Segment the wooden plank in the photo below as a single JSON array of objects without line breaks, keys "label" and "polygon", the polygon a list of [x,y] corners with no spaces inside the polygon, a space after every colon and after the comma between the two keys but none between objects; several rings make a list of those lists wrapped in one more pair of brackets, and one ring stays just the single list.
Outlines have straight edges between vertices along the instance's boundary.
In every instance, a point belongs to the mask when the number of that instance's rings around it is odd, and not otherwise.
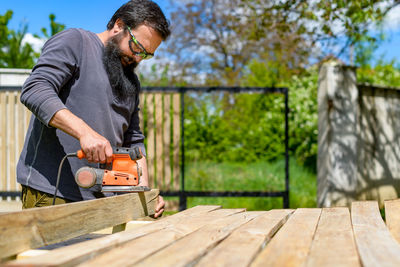
[{"label": "wooden plank", "polygon": [[144,93],[140,93],[139,96],[139,121],[140,129],[143,133],[144,129],[144,113],[145,99],[145,95]]},{"label": "wooden plank", "polygon": [[[193,232],[214,220],[224,217],[228,217],[238,213],[243,213],[245,209],[225,209],[221,210],[217,210],[206,214],[201,217],[197,217],[186,220],[182,223],[170,225],[166,228],[129,242],[98,257],[79,266],[97,266],[101,265],[110,266],[128,266],[139,263],[175,241]],[[124,257],[124,255],[129,255],[130,251],[135,251],[135,257]],[[149,244],[153,244],[150,247]]]},{"label": "wooden plank", "polygon": [[0,255],[4,258],[32,248],[42,247],[49,244],[54,243],[119,224],[129,221],[133,219],[150,215],[154,213],[159,190],[152,190],[144,193],[134,193],[99,199],[54,206],[30,209],[17,212],[0,215]]},{"label": "wooden plank", "polygon": [[163,124],[163,143],[164,165],[164,178],[165,184],[164,182],[163,190],[167,190],[166,191],[170,190],[172,178],[171,175],[170,154],[171,136],[170,132],[171,130],[170,123],[171,125],[171,115],[170,111],[171,105],[171,94],[164,94],[164,106],[163,117],[164,115]]},{"label": "wooden plank", "polygon": [[248,223],[243,225],[222,242],[214,249],[203,257],[196,266],[248,266],[254,258],[257,253],[261,250],[263,244],[267,243],[278,230],[287,220],[293,210],[270,210],[264,215],[256,218]]},{"label": "wooden plank", "polygon": [[[22,151],[24,144],[25,135],[26,135],[24,119],[25,115],[25,108],[23,104],[19,101],[21,93],[22,92],[18,92],[17,96],[18,116],[18,146],[16,152],[16,161],[18,164],[19,157]],[[15,180],[17,189],[17,191],[21,191],[21,187],[18,183],[16,178]],[[20,201],[20,197],[17,197],[16,200]]]},{"label": "wooden plank", "polygon": [[10,110],[9,116],[10,120],[10,137],[9,141],[10,143],[9,158],[10,174],[8,182],[9,182],[10,186],[9,185],[10,191],[17,191],[16,172],[18,143],[17,144],[18,139],[17,114],[16,109],[17,111],[17,93],[18,92],[14,91],[10,94],[9,110]]},{"label": "wooden plank", "polygon": [[[135,263],[135,266],[191,266],[203,255],[231,234],[234,230],[258,216],[265,214],[265,212],[247,212],[243,213],[240,213],[216,220],[208,224],[196,231],[179,239],[175,242],[153,254],[146,257]],[[156,243],[159,239],[153,239]]]},{"label": "wooden plank", "polygon": [[173,190],[177,191],[180,190],[180,156],[181,136],[181,123],[180,108],[181,110],[180,94],[176,93],[175,93],[172,100],[173,102],[173,158]]},{"label": "wooden plank", "polygon": [[385,214],[386,224],[393,237],[400,243],[400,199],[395,199],[397,200],[388,200],[384,202],[385,208]]},{"label": "wooden plank", "polygon": [[7,130],[7,119],[6,104],[7,106],[6,99],[6,92],[0,92],[0,113],[1,127],[0,132],[1,136],[0,163],[0,184],[1,182],[0,190],[5,192],[6,188],[6,168],[7,164],[6,159],[6,151],[7,142],[6,138]]},{"label": "wooden plank", "polygon": [[19,92],[17,96],[17,100],[18,100],[17,104],[18,108],[18,148],[17,152],[18,158],[21,153],[23,148],[25,136],[26,135],[25,124],[25,108],[23,104],[19,102],[20,97],[21,93]]},{"label": "wooden plank", "polygon": [[320,216],[321,209],[297,209],[294,213],[273,238],[263,251],[257,256],[251,266],[304,266],[312,241],[313,236]]},{"label": "wooden plank", "polygon": [[352,221],[355,238],[360,258],[363,266],[400,266],[400,246],[393,237],[386,226],[381,217],[377,201],[364,201],[362,202],[353,202],[351,212]]},{"label": "wooden plank", "polygon": [[[12,132],[13,128],[12,125],[13,120],[12,103],[12,92],[8,91],[7,93],[6,91],[7,107],[7,113],[6,137],[7,142],[6,145],[6,191],[10,191],[11,189],[11,185],[10,181],[12,165],[11,151],[13,147]],[[10,201],[12,197],[7,197],[7,200]]]},{"label": "wooden plank", "polygon": [[322,210],[321,216],[316,231],[306,266],[311,267],[326,266],[330,266],[334,267],[339,266],[361,266],[358,255],[354,239],[350,215],[348,208],[327,208]]},{"label": "wooden plank", "polygon": [[154,94],[147,94],[146,97],[147,122],[147,159],[147,163],[149,180],[149,184],[150,188],[154,188],[155,184],[154,182],[155,178],[155,168],[154,159],[155,155],[154,124]]},{"label": "wooden plank", "polygon": [[137,229],[134,229],[100,238],[95,240],[91,240],[54,250],[45,255],[28,259],[9,262],[7,263],[11,265],[24,266],[28,265],[33,266],[55,266],[59,265],[68,266],[75,266],[80,263],[92,258],[102,253],[109,251],[114,247],[120,246],[125,243],[143,236],[163,229],[174,224],[182,224],[188,220],[192,220],[196,218],[203,218],[208,213],[219,209],[221,206],[197,206],[192,208],[154,222],[149,225],[146,225]]},{"label": "wooden plank", "polygon": [[163,173],[164,168],[163,153],[163,127],[162,129],[163,121],[163,116],[162,99],[163,95],[159,93],[155,94],[155,103],[156,125],[156,141],[155,145],[156,149],[156,164],[156,184],[158,188],[163,189],[164,182],[163,181],[164,176]]}]

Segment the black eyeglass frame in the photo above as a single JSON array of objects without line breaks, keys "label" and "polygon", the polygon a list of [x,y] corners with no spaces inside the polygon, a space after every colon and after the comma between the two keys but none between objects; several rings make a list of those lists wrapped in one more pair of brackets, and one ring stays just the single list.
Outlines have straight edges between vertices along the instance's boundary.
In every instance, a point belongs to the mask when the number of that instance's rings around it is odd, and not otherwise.
[{"label": "black eyeglass frame", "polygon": [[[145,48],[143,46],[136,38],[133,34],[132,35],[131,29],[128,25],[127,27],[128,31],[131,36],[131,38],[129,41],[129,47],[131,51],[134,55],[140,56],[143,60],[149,59],[155,56],[153,55],[155,54],[147,52]],[[131,45],[132,42],[139,46],[143,51],[142,52],[138,52],[134,51]]]}]

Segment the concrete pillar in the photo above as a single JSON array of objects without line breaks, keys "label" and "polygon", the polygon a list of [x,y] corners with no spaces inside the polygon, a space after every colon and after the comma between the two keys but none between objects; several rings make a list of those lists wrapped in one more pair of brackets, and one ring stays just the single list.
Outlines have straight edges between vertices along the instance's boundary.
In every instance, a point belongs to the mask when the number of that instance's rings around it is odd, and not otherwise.
[{"label": "concrete pillar", "polygon": [[319,75],[318,98],[318,131],[319,129],[318,144],[317,177],[318,180],[317,199],[318,206],[323,207],[349,205],[350,202],[356,199],[357,189],[357,119],[359,111],[358,108],[358,91],[356,83],[356,75],[355,68],[341,65],[339,62],[327,62],[321,67]]}]

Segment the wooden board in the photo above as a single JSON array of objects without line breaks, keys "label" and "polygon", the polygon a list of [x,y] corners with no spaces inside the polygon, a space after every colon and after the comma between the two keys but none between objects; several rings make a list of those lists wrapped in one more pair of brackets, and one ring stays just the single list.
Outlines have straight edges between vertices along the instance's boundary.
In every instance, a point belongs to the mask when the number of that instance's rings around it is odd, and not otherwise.
[{"label": "wooden board", "polygon": [[248,266],[265,243],[268,243],[271,238],[286,221],[293,210],[270,210],[264,215],[260,216],[249,222],[243,225],[218,245],[218,246],[203,257],[196,266]]},{"label": "wooden board", "polygon": [[[185,220],[185,223],[170,224],[167,228],[158,231],[129,242],[94,259],[79,266],[98,266],[102,265],[111,266],[127,266],[138,263],[144,260],[175,241],[193,232],[212,221],[219,218],[230,216],[237,213],[244,213],[244,209],[226,209],[222,210],[218,210],[196,217]],[[132,251],[135,251],[135,257],[123,257]],[[150,247],[149,244],[153,244]]]},{"label": "wooden board", "polygon": [[400,199],[396,199],[398,200],[391,200],[385,201],[384,206],[385,204],[385,212],[386,224],[393,237],[400,243]]},{"label": "wooden board", "polygon": [[9,168],[8,177],[7,182],[8,180],[8,187],[10,191],[16,191],[17,187],[16,184],[16,169],[17,161],[16,163],[17,154],[16,156],[17,144],[17,138],[16,115],[16,111],[17,105],[16,98],[17,92],[10,92],[9,99],[9,103],[8,107],[9,113],[8,145],[9,145],[8,151],[9,155],[8,154],[9,163],[8,161]]},{"label": "wooden board", "polygon": [[[135,266],[190,266],[194,264],[199,257],[214,247],[221,241],[231,234],[234,230],[258,216],[266,213],[264,212],[244,212],[216,220],[195,231],[190,234],[185,236],[156,253],[148,256],[135,264]],[[156,238],[153,242],[157,242]]]},{"label": "wooden board", "polygon": [[358,255],[353,235],[350,214],[348,208],[327,208],[322,210],[321,216],[315,234],[306,266],[310,267],[329,266],[335,267],[339,266],[343,267],[348,266],[355,266],[356,267],[361,266]]},{"label": "wooden board", "polygon": [[375,201],[365,201],[361,202],[353,202],[352,204],[351,215],[355,239],[362,265],[366,267],[371,266],[400,266],[400,246],[392,236],[382,219],[377,202]]},{"label": "wooden board", "polygon": [[143,133],[144,129],[144,114],[145,98],[145,94],[141,93],[139,95],[139,121],[140,129]]},{"label": "wooden board", "polygon": [[7,162],[6,150],[7,142],[6,138],[7,120],[8,117],[6,111],[7,103],[6,96],[5,92],[0,92],[0,107],[1,133],[1,137],[0,158],[0,184],[1,182],[0,190],[2,191],[6,191],[6,187],[7,179],[6,181],[7,174],[6,170]]},{"label": "wooden board", "polygon": [[149,186],[150,188],[154,188],[154,180],[155,166],[154,162],[155,152],[155,146],[154,123],[154,94],[147,94],[146,96],[146,100],[147,122],[147,158],[146,156],[147,162],[148,172]]},{"label": "wooden board", "polygon": [[159,94],[155,94],[155,106],[156,122],[155,120],[156,127],[155,156],[156,154],[155,158],[156,164],[155,162],[156,169],[155,174],[157,183],[156,181],[155,185],[156,187],[162,189],[164,184],[163,179],[164,162],[163,161],[163,127],[162,129],[163,121],[162,96],[162,94],[157,93]]},{"label": "wooden board", "polygon": [[129,231],[118,233],[95,240],[92,240],[66,247],[57,249],[39,257],[15,261],[8,263],[11,265],[24,266],[28,265],[33,266],[55,266],[59,265],[68,266],[74,266],[107,251],[109,251],[114,247],[119,246],[127,242],[148,234],[161,230],[172,224],[181,224],[186,221],[195,218],[201,217],[210,212],[220,209],[220,206],[197,206],[195,207],[162,219],[163,220],[156,221],[149,225],[146,225],[138,229],[133,229]]},{"label": "wooden board", "polygon": [[150,215],[154,213],[159,190],[152,190],[144,193],[134,193],[99,199],[54,206],[30,209],[17,212],[0,215],[0,253],[1,257],[7,257],[32,248],[35,248],[62,241],[108,227],[127,222],[133,219]]},{"label": "wooden board", "polygon": [[181,104],[180,99],[180,94],[175,93],[177,94],[173,94],[173,150],[173,190],[180,190],[180,157],[181,133],[181,126],[180,113],[181,109],[180,104]]},{"label": "wooden board", "polygon": [[312,241],[313,236],[319,219],[321,211],[320,209],[297,209],[276,235],[266,247],[255,259],[251,266],[303,266],[306,261]]},{"label": "wooden board", "polygon": [[164,183],[163,190],[167,190],[166,191],[170,190],[172,177],[171,176],[170,154],[171,136],[171,132],[170,134],[171,128],[170,126],[171,122],[171,111],[170,113],[171,105],[171,95],[169,94],[164,94],[164,98],[163,113],[164,117],[163,128],[163,141],[164,163]]}]

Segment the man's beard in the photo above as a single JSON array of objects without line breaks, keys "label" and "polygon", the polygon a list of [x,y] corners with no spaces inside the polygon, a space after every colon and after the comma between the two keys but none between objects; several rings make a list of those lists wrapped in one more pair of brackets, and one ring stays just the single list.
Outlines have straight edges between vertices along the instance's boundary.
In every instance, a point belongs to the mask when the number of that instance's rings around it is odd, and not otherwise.
[{"label": "man's beard", "polygon": [[138,64],[136,61],[126,66],[123,66],[121,60],[123,54],[118,45],[123,35],[119,34],[110,39],[106,44],[104,51],[103,59],[103,63],[107,72],[110,84],[113,90],[116,94],[118,98],[132,96],[138,93],[140,89],[139,81],[134,71]]}]

